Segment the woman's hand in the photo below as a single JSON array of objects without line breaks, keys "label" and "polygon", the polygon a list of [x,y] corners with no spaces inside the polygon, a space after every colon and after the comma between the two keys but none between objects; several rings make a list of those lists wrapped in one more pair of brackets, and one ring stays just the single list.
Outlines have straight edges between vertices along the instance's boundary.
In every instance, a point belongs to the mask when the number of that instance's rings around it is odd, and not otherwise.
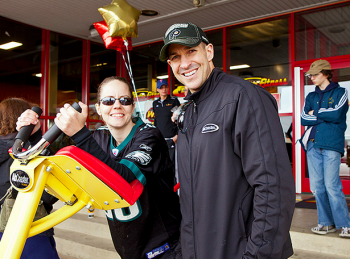
[{"label": "woman's hand", "polygon": [[60,109],[60,113],[57,114],[55,119],[54,120],[54,121],[58,128],[62,130],[64,133],[70,137],[77,133],[79,131],[84,127],[88,114],[88,106],[81,102],[79,102],[80,107],[82,108],[82,112],[80,113],[75,110],[72,106],[66,103],[63,108]]},{"label": "woman's hand", "polygon": [[16,123],[16,130],[19,131],[23,126],[27,126],[32,124],[35,125],[35,126],[31,134],[31,135],[33,134],[40,129],[41,125],[40,121],[38,119],[38,114],[32,110],[28,109],[22,113],[18,119]]}]

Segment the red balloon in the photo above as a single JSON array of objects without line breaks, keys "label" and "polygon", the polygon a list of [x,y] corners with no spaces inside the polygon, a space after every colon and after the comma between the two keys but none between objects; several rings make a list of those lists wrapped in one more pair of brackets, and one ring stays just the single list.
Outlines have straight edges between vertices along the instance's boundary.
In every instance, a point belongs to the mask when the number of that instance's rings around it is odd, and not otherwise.
[{"label": "red balloon", "polygon": [[[111,37],[109,33],[109,29],[105,21],[99,21],[101,22],[97,22],[93,23],[94,26],[103,40],[104,44],[107,49],[114,49],[120,52],[124,52],[126,49],[123,38],[121,37]],[[131,37],[127,37],[128,43],[128,51],[132,50],[132,48]]]}]

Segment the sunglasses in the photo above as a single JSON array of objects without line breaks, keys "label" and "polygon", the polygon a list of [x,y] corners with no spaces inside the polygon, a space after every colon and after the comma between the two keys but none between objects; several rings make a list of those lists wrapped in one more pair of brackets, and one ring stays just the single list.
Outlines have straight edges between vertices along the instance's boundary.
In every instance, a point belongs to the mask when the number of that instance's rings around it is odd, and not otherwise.
[{"label": "sunglasses", "polygon": [[[185,126],[184,128],[184,116],[187,109],[190,105],[193,102],[191,101],[182,106],[179,114],[177,122],[177,126],[179,130],[182,134],[185,134],[189,126],[189,123],[186,128]],[[193,109],[191,115],[189,122],[190,121],[191,121],[193,114]]]},{"label": "sunglasses", "polygon": [[105,97],[99,100],[103,105],[105,105],[110,106],[115,104],[116,100],[119,100],[120,104],[124,106],[127,106],[132,104],[133,103],[133,99],[129,97],[113,98],[115,97]]},{"label": "sunglasses", "polygon": [[321,74],[322,73],[318,73],[316,74],[311,74],[313,75],[309,74],[306,76],[311,79],[313,76],[314,78]]}]

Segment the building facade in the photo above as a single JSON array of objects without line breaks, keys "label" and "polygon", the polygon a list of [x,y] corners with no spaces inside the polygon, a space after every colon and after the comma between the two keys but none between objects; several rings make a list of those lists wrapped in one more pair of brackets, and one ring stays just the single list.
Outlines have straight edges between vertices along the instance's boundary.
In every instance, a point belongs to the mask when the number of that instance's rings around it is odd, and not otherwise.
[{"label": "building facade", "polygon": [[[295,143],[300,137],[304,130],[300,123],[300,114],[306,95],[314,89],[311,80],[304,75],[313,61],[320,58],[328,60],[334,69],[333,80],[339,82],[341,86],[350,90],[350,1],[304,11],[296,12],[214,29],[206,31],[207,35],[215,50],[214,65],[229,74],[241,77],[265,88],[275,97],[278,104],[281,123],[286,136],[286,144],[296,181],[297,192],[310,192],[305,154],[301,149],[300,145]],[[0,45],[9,41],[20,42],[24,45],[11,49],[0,49],[0,101],[8,97],[22,97],[37,104],[43,108],[42,122],[44,131],[48,129],[60,107],[67,102],[81,101],[88,104],[90,108],[87,126],[92,130],[103,124],[94,108],[98,84],[106,77],[116,75],[130,78],[121,54],[114,50],[107,50],[104,45],[88,40],[80,39],[20,23],[0,16]],[[136,108],[138,115],[152,121],[152,111],[149,110],[150,104],[156,97],[155,84],[157,78],[168,78],[171,88],[171,93],[181,98],[183,87],[175,78],[167,64],[160,61],[158,57],[162,42],[158,41],[143,45],[133,46],[130,52],[130,58],[133,77],[137,91],[134,97],[138,100]],[[350,195],[350,173],[344,156],[340,171],[345,193]],[[350,128],[347,128],[345,150],[350,142]],[[60,144],[56,143],[58,149]]]}]

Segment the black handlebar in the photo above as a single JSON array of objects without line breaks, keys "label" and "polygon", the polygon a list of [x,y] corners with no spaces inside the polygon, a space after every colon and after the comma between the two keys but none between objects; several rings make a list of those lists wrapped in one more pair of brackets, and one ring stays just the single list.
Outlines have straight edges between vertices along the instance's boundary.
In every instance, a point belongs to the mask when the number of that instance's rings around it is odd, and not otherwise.
[{"label": "black handlebar", "polygon": [[[35,126],[36,125],[30,124],[32,125],[24,126],[22,127],[18,133],[15,139],[19,139],[23,141],[24,142],[26,142],[29,138]],[[39,119],[42,113],[42,109],[36,106],[35,106],[30,109],[32,110],[38,114],[39,117]]]},{"label": "black handlebar", "polygon": [[[29,125],[27,126],[23,126],[18,133],[12,149],[12,153],[14,154],[16,158],[19,157],[22,150],[25,144],[29,138],[33,129],[36,125]],[[55,124],[42,136],[42,141],[46,141],[46,145],[41,145],[43,143],[38,143],[36,144],[40,144],[38,148],[36,149],[41,149],[40,151],[48,145],[48,143],[50,144],[56,140],[57,138],[62,132]],[[42,112],[42,110],[38,107],[35,106],[31,108],[34,111],[39,115],[39,119]],[[81,108],[78,103],[74,102],[72,106],[76,111],[81,112]],[[31,153],[28,149],[28,156],[27,154],[22,154],[20,155],[25,155],[22,157],[28,157],[32,154]],[[36,148],[32,147],[31,150]],[[33,150],[34,154],[36,150],[35,151]]]},{"label": "black handlebar", "polygon": [[[56,125],[55,123],[43,136],[44,139],[51,144],[52,143],[57,139],[62,132]],[[74,102],[72,105],[73,108],[80,113],[81,112],[81,108],[77,102]]]},{"label": "black handlebar", "polygon": [[[25,144],[29,138],[35,126],[34,124],[30,124],[32,125],[23,126],[18,133],[15,138],[15,141],[12,150],[12,152],[16,154],[21,152]],[[38,114],[39,117],[39,119],[42,113],[42,109],[39,107],[35,106],[30,109],[32,110]]]}]

